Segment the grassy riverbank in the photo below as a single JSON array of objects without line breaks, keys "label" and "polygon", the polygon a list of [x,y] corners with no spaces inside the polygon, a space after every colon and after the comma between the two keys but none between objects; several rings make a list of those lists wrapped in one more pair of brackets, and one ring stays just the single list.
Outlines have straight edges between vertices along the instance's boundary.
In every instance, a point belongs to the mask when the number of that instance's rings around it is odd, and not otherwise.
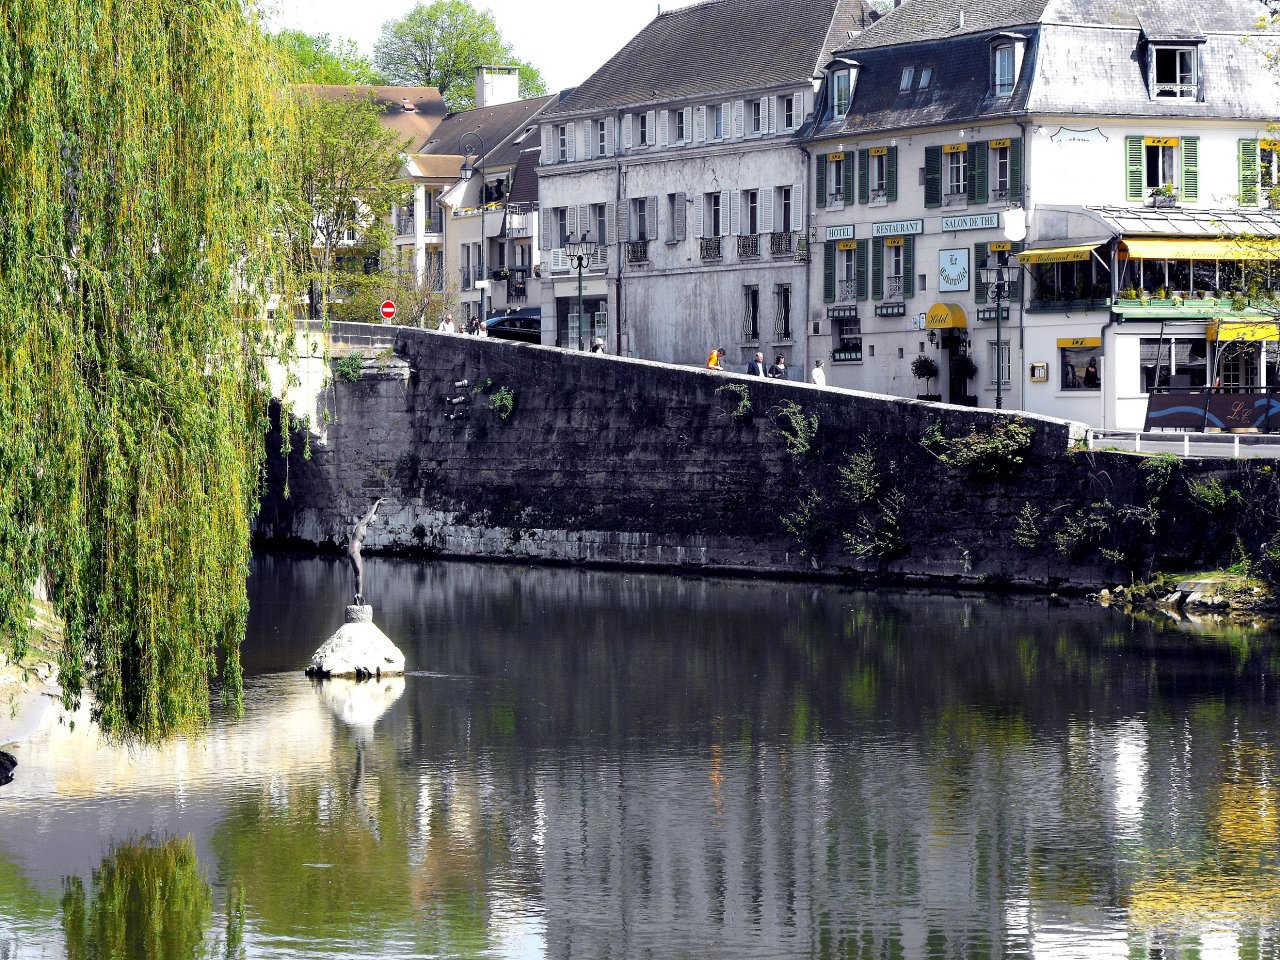
[{"label": "grassy riverbank", "polygon": [[1096,597],[1100,604],[1211,612],[1227,615],[1252,616],[1256,614],[1280,613],[1280,595],[1273,584],[1233,566],[1229,569],[1175,573],[1161,573],[1146,581],[1099,592]]}]

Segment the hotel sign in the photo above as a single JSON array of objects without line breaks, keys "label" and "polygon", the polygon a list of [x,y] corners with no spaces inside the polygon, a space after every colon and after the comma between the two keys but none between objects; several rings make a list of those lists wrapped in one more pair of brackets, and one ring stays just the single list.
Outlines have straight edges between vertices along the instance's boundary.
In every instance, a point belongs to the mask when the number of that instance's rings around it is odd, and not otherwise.
[{"label": "hotel sign", "polygon": [[999,228],[999,213],[990,213],[988,214],[943,217],[941,223],[941,232],[950,232],[980,229]]},{"label": "hotel sign", "polygon": [[853,239],[855,234],[855,227],[852,225],[844,226],[830,226],[826,228],[826,241]]},{"label": "hotel sign", "polygon": [[872,237],[880,237],[923,234],[924,230],[924,223],[922,219],[872,223]]}]

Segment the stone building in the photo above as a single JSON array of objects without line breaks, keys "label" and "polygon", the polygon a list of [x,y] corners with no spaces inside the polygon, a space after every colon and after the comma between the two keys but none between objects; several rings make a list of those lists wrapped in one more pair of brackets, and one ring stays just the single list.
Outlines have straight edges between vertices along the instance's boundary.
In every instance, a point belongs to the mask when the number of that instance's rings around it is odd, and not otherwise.
[{"label": "stone building", "polygon": [[[1273,209],[1279,141],[1268,130],[1280,111],[1280,91],[1265,61],[1266,38],[1250,40],[1265,9],[1253,0],[1233,0],[1192,8],[1168,0],[1016,0],[1003,4],[957,4],[951,0],[909,0],[859,35],[827,64],[817,113],[799,135],[809,152],[818,254],[812,258],[810,316],[817,352],[831,355],[830,383],[899,395],[931,393],[912,373],[912,361],[921,354],[937,359],[942,398],[965,403],[1023,408],[1110,427],[1142,427],[1152,388],[1192,388],[1216,382],[1241,390],[1280,385],[1280,344],[1275,324],[1256,323],[1272,310],[1280,220]],[[1014,282],[997,290],[979,282],[976,271],[989,261],[1016,266]]]},{"label": "stone building", "polygon": [[[816,81],[834,49],[846,45],[870,20],[857,0],[716,0],[660,14],[611,60],[541,115],[542,159],[538,172],[541,219],[543,342],[574,346],[599,335],[611,352],[680,363],[702,363],[712,347],[725,347],[729,366],[738,369],[757,351],[786,355],[793,369],[802,369],[810,353],[804,305],[808,300],[805,165],[792,136],[813,108]],[[566,253],[567,242],[585,237],[600,246],[583,264],[583,308],[591,326],[579,336],[577,264]]]}]

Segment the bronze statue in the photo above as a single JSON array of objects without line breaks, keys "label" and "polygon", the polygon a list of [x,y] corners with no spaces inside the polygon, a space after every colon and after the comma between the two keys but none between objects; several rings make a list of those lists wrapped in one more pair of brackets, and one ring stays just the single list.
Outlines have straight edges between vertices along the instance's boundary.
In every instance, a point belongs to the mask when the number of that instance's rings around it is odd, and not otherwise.
[{"label": "bronze statue", "polygon": [[380,504],[384,502],[385,498],[379,498],[367,514],[356,524],[346,551],[354,573],[355,581],[355,605],[362,606],[365,602],[362,592],[363,568],[361,550],[368,528],[374,517]]}]

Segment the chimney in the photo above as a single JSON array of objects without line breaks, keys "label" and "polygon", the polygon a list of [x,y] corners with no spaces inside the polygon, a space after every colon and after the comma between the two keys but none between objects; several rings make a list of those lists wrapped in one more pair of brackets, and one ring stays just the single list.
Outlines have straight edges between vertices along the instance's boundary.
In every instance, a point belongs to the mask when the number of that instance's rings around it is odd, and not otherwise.
[{"label": "chimney", "polygon": [[519,101],[519,83],[518,66],[477,66],[476,70],[475,85],[475,102],[477,108]]}]

